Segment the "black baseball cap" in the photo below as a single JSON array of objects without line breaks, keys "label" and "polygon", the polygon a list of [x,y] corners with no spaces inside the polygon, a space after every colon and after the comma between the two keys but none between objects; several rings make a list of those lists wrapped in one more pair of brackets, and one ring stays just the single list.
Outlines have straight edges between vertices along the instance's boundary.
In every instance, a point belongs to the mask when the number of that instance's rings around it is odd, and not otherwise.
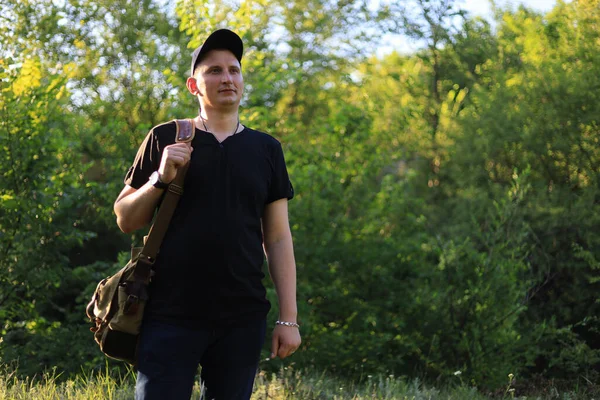
[{"label": "black baseball cap", "polygon": [[231,51],[240,63],[243,55],[243,43],[240,37],[232,31],[227,29],[219,29],[210,34],[203,44],[196,49],[192,54],[191,71],[191,75],[193,75],[196,66],[209,51],[217,49],[223,49]]}]

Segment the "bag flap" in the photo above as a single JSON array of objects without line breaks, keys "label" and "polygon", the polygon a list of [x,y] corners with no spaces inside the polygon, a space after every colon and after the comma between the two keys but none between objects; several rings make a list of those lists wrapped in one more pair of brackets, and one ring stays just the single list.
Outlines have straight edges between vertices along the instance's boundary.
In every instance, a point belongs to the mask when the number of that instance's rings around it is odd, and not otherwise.
[{"label": "bag flap", "polygon": [[127,265],[112,276],[106,279],[105,283],[99,285],[96,291],[95,296],[94,315],[101,320],[105,320],[110,313],[113,300],[116,297],[118,288],[125,272],[131,269],[131,260]]}]

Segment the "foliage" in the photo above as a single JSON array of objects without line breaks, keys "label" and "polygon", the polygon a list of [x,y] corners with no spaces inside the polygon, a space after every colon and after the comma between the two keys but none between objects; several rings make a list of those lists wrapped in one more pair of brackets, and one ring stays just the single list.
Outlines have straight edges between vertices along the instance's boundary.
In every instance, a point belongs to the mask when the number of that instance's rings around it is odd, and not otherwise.
[{"label": "foliage", "polygon": [[[594,317],[598,311],[598,287],[594,278],[598,245],[598,165],[597,94],[587,88],[598,85],[597,32],[589,27],[599,18],[597,2],[579,1],[568,5],[560,4],[544,19],[524,9],[504,16],[499,35],[500,63],[488,62],[479,69],[484,77],[470,94],[473,107],[466,109],[461,116],[462,136],[457,138],[457,151],[455,175],[471,193],[475,188],[491,198],[510,181],[514,169],[529,169],[531,191],[524,204],[526,220],[531,229],[529,262],[531,276],[535,283],[526,294],[528,308],[521,318],[523,333],[532,332],[538,351],[533,370],[565,378],[573,376],[575,371],[565,363],[562,354],[569,353],[585,371],[584,365],[598,366],[597,358],[600,350],[597,346],[598,324]],[[557,352],[556,337],[569,337],[561,342],[561,350]]]},{"label": "foliage", "polygon": [[[297,196],[290,205],[290,220],[295,242],[303,348],[293,356],[297,366],[327,370],[351,378],[379,374],[455,382],[458,377],[481,390],[503,387],[510,372],[522,377],[593,381],[600,366],[598,302],[600,165],[598,117],[600,3],[596,0],[561,2],[544,16],[523,8],[497,11],[495,24],[468,15],[454,1],[381,2],[380,9],[361,1],[243,1],[179,0],[174,7],[159,1],[95,0],[34,3],[2,0],[0,80],[2,93],[0,101],[0,281],[1,361],[18,361],[22,377],[56,366],[68,376],[84,368],[99,371],[105,365],[88,332],[83,309],[95,283],[124,264],[130,239],[116,229],[111,205],[122,186],[122,179],[146,131],[157,123],[195,113],[196,104],[185,88],[189,54],[207,32],[222,26],[239,31],[246,45],[243,69],[246,85],[241,122],[280,138]],[[378,58],[371,54],[382,32],[403,33],[423,45],[413,54],[389,54]],[[274,373],[289,363],[275,360],[262,366],[265,374]],[[277,305],[273,285],[267,281],[269,299]],[[145,232],[139,231],[131,238],[137,242]],[[124,369],[111,361],[108,369]]]},{"label": "foliage", "polygon": [[0,319],[2,323],[2,358],[6,357],[10,360],[20,357],[26,365],[29,358],[43,364],[53,362],[53,358],[34,352],[21,351],[30,338],[51,336],[62,324],[56,317],[71,312],[72,305],[61,300],[70,289],[63,278],[69,274],[66,251],[95,235],[80,226],[83,204],[82,199],[86,197],[86,184],[81,178],[86,166],[75,169],[71,165],[80,164],[77,155],[77,145],[68,131],[69,119],[57,111],[66,103],[65,77],[48,73],[42,69],[38,59],[30,58],[18,65],[6,60],[1,71],[2,98],[0,108],[2,114],[0,156],[3,167],[0,182],[0,222],[0,271]]}]

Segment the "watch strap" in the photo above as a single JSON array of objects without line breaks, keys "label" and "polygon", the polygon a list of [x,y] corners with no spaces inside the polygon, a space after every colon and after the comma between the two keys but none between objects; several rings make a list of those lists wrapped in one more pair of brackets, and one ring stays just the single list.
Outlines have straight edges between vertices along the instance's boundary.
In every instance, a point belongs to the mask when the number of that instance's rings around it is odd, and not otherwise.
[{"label": "watch strap", "polygon": [[152,186],[157,188],[160,189],[166,189],[168,188],[170,184],[168,183],[166,183],[160,180],[160,176],[157,170],[152,175],[156,176],[156,180],[153,182]]}]

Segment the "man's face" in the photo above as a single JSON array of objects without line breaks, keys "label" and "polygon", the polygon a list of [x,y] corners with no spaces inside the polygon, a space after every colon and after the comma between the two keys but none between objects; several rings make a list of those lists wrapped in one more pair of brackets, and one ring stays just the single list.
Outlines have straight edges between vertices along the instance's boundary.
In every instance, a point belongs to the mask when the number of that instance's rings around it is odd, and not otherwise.
[{"label": "man's face", "polygon": [[234,55],[229,50],[210,50],[197,66],[194,76],[201,99],[203,107],[218,108],[234,106],[238,107],[243,94],[244,84],[240,64]]}]

